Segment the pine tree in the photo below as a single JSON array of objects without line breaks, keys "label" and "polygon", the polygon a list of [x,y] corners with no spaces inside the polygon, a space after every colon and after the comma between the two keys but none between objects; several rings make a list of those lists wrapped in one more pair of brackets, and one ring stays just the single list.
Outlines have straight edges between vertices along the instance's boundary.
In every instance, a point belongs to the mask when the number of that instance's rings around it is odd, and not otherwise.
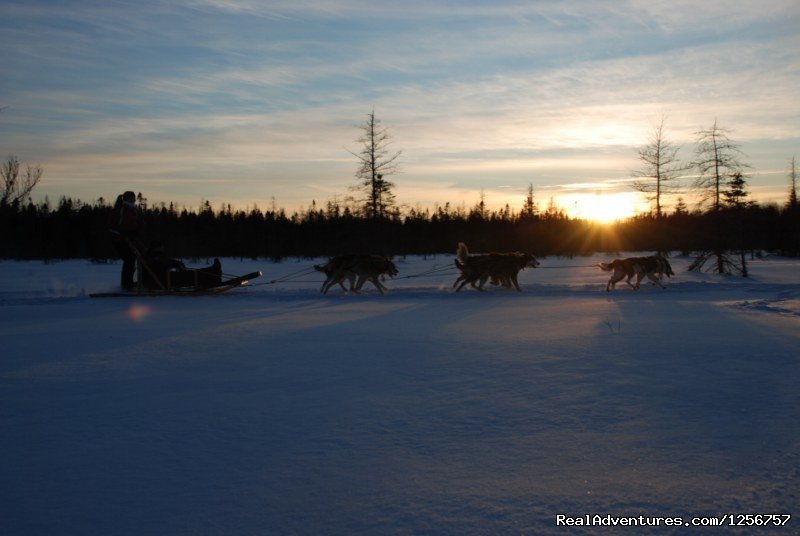
[{"label": "pine tree", "polygon": [[529,184],[527,193],[520,216],[521,219],[531,219],[536,218],[538,210],[534,200],[534,192],[533,185]]},{"label": "pine tree", "polygon": [[683,197],[678,196],[674,211],[674,215],[687,215],[689,211],[688,212],[688,207],[683,198]]},{"label": "pine tree", "polygon": [[743,174],[737,171],[738,172],[733,173],[727,183],[727,188],[721,192],[724,205],[726,208],[735,209],[745,208],[749,204],[744,200],[749,194],[746,190],[746,181]]}]

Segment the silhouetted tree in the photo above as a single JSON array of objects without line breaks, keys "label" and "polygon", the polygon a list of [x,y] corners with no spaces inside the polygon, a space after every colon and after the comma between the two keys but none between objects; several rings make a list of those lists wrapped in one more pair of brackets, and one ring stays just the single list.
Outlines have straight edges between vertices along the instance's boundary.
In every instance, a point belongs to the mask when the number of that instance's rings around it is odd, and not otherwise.
[{"label": "silhouetted tree", "polygon": [[481,189],[478,203],[471,209],[470,214],[471,219],[483,220],[488,219],[487,216],[488,216],[486,207],[485,198],[485,194],[483,189]]},{"label": "silhouetted tree", "polygon": [[[694,183],[703,205],[711,201],[710,219],[715,230],[712,234],[710,248],[700,251],[689,270],[702,270],[710,258],[715,260],[710,270],[720,274],[738,272],[746,276],[747,271],[743,256],[739,264],[725,253],[731,248],[731,241],[739,242],[742,237],[734,234],[741,231],[741,221],[732,226],[729,216],[721,214],[724,199],[740,201],[744,191],[744,176],[742,172],[747,166],[741,162],[739,146],[728,137],[729,130],[719,127],[716,120],[711,128],[698,131],[696,158],[692,165],[698,170],[698,177]],[[736,211],[735,216],[741,219],[742,211]],[[729,196],[724,196],[727,191]]]},{"label": "silhouetted tree", "polygon": [[674,210],[674,215],[684,215],[689,214],[688,207],[683,198],[680,195],[677,199],[676,204]]},{"label": "silhouetted tree", "polygon": [[3,181],[0,184],[0,208],[4,208],[11,207],[15,209],[20,205],[27,201],[31,193],[42,177],[43,171],[40,166],[27,165],[21,177],[20,174],[20,162],[16,156],[10,155],[0,166],[0,179]]},{"label": "silhouetted tree", "polygon": [[722,192],[728,178],[748,167],[740,161],[741,152],[737,143],[733,142],[728,136],[729,130],[719,127],[716,120],[710,129],[702,129],[696,133],[697,139],[696,157],[692,165],[698,172],[698,177],[695,182],[695,187],[698,191],[702,203],[712,202],[711,210],[716,211],[720,210],[722,205]]},{"label": "silhouetted tree", "polygon": [[788,202],[787,200],[786,208],[792,210],[796,210],[798,206],[797,191],[797,179],[796,162],[796,158],[793,156],[790,163],[790,171],[788,176],[790,183],[790,188]]},{"label": "silhouetted tree", "polygon": [[782,253],[791,256],[800,256],[800,205],[797,198],[797,183],[796,160],[793,156],[790,163],[790,169],[788,177],[790,184],[789,195],[781,217],[782,223],[781,228],[782,244]]},{"label": "silhouetted tree", "polygon": [[748,276],[748,272],[745,253],[749,242],[748,238],[749,230],[747,227],[745,209],[753,205],[746,200],[749,194],[746,189],[746,181],[743,173],[736,171],[730,178],[727,184],[727,187],[722,193],[725,206],[728,211],[731,229],[735,229],[735,235],[733,242],[738,250],[739,258],[738,266],[735,266],[744,278]]},{"label": "silhouetted tree", "polygon": [[744,176],[739,170],[732,174],[727,182],[727,188],[721,192],[723,204],[726,208],[733,209],[738,209],[746,207],[748,203],[745,199],[749,194],[746,189],[746,181]]},{"label": "silhouetted tree", "polygon": [[390,214],[395,204],[395,197],[393,191],[394,184],[386,178],[398,171],[397,160],[403,151],[390,152],[388,147],[391,143],[391,138],[386,127],[382,129],[373,109],[367,116],[367,120],[360,126],[364,134],[357,140],[362,146],[361,151],[357,153],[349,151],[359,159],[360,164],[355,176],[361,181],[358,188],[366,195],[362,206],[365,216],[371,219],[385,218]]},{"label": "silhouetted tree", "polygon": [[676,156],[680,147],[669,141],[664,134],[664,118],[654,127],[649,143],[638,150],[641,167],[632,173],[636,179],[633,184],[634,189],[647,195],[648,201],[655,201],[655,214],[659,219],[662,215],[662,196],[677,193],[679,188],[677,181],[681,174],[689,168],[681,163]]},{"label": "silhouetted tree", "polygon": [[533,185],[529,184],[526,197],[520,215],[520,219],[531,219],[537,216],[538,209],[535,203],[534,198],[534,192]]},{"label": "silhouetted tree", "polygon": [[564,213],[563,209],[559,208],[553,197],[550,197],[548,203],[545,213],[545,218],[551,220],[561,219],[564,217]]}]

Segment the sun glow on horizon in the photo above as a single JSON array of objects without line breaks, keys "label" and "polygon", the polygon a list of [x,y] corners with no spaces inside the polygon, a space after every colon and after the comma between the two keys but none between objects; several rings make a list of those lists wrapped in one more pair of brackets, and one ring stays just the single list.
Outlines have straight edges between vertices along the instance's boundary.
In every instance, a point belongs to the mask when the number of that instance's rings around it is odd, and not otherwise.
[{"label": "sun glow on horizon", "polygon": [[611,193],[597,192],[592,194],[588,193],[572,194],[561,196],[560,202],[570,217],[602,223],[608,223],[633,217],[638,213],[648,209],[642,206],[642,202],[634,192],[617,192]]}]

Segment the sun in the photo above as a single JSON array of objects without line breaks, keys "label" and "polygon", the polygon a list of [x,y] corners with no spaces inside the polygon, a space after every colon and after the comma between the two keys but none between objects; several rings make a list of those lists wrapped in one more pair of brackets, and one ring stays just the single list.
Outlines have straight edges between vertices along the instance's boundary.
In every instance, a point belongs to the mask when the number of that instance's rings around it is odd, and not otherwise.
[{"label": "sun", "polygon": [[636,194],[628,192],[605,193],[597,192],[593,194],[572,194],[565,197],[566,209],[569,215],[575,218],[583,219],[601,223],[608,223],[629,218],[636,215],[639,203]]}]

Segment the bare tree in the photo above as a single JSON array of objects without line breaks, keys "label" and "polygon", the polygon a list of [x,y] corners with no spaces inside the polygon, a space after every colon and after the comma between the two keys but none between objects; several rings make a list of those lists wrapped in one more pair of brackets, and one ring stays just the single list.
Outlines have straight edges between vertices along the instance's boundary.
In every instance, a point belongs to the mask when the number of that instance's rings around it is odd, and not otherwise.
[{"label": "bare tree", "polygon": [[636,179],[633,184],[634,189],[647,195],[648,200],[655,202],[656,216],[660,218],[662,214],[662,199],[663,195],[678,193],[679,189],[677,182],[681,174],[689,168],[682,164],[677,157],[680,147],[669,141],[664,134],[664,117],[655,127],[647,144],[638,150],[641,167],[632,173]]},{"label": "bare tree", "polygon": [[[714,260],[708,270],[721,274],[737,272],[746,278],[748,274],[744,253],[744,232],[743,209],[746,205],[744,199],[747,195],[743,169],[750,167],[741,162],[739,146],[728,137],[729,130],[719,127],[715,118],[714,126],[699,131],[696,152],[696,159],[693,165],[699,173],[695,183],[702,204],[711,202],[711,214],[716,225],[713,244],[710,250],[699,252],[689,269],[702,271],[709,260]],[[726,252],[731,249],[739,250],[738,261]],[[723,205],[731,209],[726,215],[722,213]]]},{"label": "bare tree", "polygon": [[0,208],[12,207],[16,207],[27,200],[31,193],[42,177],[43,169],[39,166],[27,165],[22,175],[20,175],[20,162],[16,156],[10,155],[0,166],[0,179],[3,181],[0,184]]},{"label": "bare tree", "polygon": [[696,133],[697,137],[696,160],[691,164],[698,170],[698,176],[695,182],[695,187],[698,191],[701,203],[711,202],[713,211],[718,212],[722,206],[722,192],[729,178],[749,167],[741,162],[740,158],[742,154],[737,143],[733,142],[728,136],[729,130],[719,127],[716,120],[710,129],[702,129]]},{"label": "bare tree", "polygon": [[398,172],[397,160],[403,151],[390,152],[391,137],[386,128],[382,129],[373,109],[367,116],[367,120],[360,126],[363,132],[357,141],[363,146],[359,153],[348,151],[359,159],[360,164],[355,176],[360,180],[359,189],[365,193],[363,208],[364,213],[368,218],[377,219],[388,216],[395,204],[395,197],[393,192],[394,184],[385,178]]}]

